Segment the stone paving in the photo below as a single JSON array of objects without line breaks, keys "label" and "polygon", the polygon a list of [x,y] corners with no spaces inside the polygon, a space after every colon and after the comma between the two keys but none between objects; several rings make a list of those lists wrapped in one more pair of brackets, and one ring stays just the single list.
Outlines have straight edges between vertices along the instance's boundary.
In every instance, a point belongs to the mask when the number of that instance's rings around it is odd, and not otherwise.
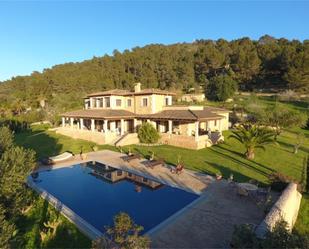
[{"label": "stone paving", "polygon": [[[252,223],[257,225],[262,221],[265,216],[263,210],[247,197],[239,197],[234,189],[224,180],[216,181],[210,176],[189,170],[185,170],[179,175],[171,173],[170,166],[164,167],[146,168],[142,162],[147,159],[139,160],[137,159],[129,163],[124,162],[121,157],[125,154],[107,150],[87,153],[87,159],[82,160],[78,154],[74,159],[54,165],[53,168],[64,167],[90,161],[97,161],[121,169],[142,175],[154,180],[192,192],[202,195],[197,201],[173,217],[149,232],[152,242],[152,248],[228,248],[234,225],[246,223]],[[51,167],[41,167],[42,170]]]}]

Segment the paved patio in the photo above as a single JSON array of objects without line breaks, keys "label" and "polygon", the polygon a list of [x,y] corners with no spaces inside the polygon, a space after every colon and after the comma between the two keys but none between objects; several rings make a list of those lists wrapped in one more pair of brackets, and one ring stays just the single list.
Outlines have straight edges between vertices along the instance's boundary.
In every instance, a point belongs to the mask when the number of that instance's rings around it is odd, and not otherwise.
[{"label": "paved patio", "polygon": [[171,222],[152,234],[151,233],[152,244],[152,248],[229,248],[229,245],[234,227],[236,225],[250,223],[258,225],[264,219],[264,213],[262,209],[257,206],[254,202],[246,197],[239,197],[233,189],[232,189],[225,180],[215,182],[211,185],[196,204],[186,209],[184,212]]},{"label": "paved patio", "polygon": [[[248,223],[258,224],[263,220],[264,216],[263,210],[247,197],[239,197],[234,189],[224,180],[216,181],[210,176],[185,169],[181,175],[172,174],[169,167],[157,167],[153,169],[146,168],[142,160],[137,159],[129,163],[125,162],[121,158],[125,154],[107,150],[87,153],[87,159],[82,160],[78,154],[74,159],[54,165],[53,168],[64,167],[89,161],[95,161],[134,173],[145,176],[151,179],[195,193],[202,195],[197,201],[187,207],[182,211],[164,222],[164,224],[157,227],[149,232],[152,242],[152,248],[228,248],[234,226],[239,224]],[[39,169],[51,168],[46,166]]]}]

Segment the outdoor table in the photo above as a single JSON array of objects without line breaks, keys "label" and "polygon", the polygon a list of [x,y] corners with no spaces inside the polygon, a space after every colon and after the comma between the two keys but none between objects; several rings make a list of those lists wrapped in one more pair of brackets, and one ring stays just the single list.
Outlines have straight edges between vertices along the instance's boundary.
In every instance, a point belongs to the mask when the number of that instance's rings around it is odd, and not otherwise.
[{"label": "outdoor table", "polygon": [[241,183],[237,184],[240,185],[238,186],[248,191],[254,191],[258,190],[258,187],[256,185],[249,183]]}]

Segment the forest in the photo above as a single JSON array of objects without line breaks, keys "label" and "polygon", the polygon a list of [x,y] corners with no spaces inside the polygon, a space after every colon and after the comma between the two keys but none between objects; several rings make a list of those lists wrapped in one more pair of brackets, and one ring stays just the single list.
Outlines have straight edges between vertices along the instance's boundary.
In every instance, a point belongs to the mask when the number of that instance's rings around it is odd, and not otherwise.
[{"label": "forest", "polygon": [[238,89],[248,91],[281,91],[289,89],[301,93],[309,93],[309,41],[289,40],[283,38],[277,39],[268,35],[264,35],[258,41],[245,38],[229,41],[223,39],[213,40],[197,40],[191,43],[180,43],[169,45],[153,44],[142,47],[138,47],[120,52],[115,50],[112,55],[106,55],[81,62],[56,65],[41,72],[34,72],[28,76],[21,76],[15,77],[0,84],[0,97],[2,108],[11,105],[29,107],[38,107],[40,100],[45,100],[52,105],[60,104],[71,110],[75,104],[80,105],[81,97],[85,94],[90,92],[116,88],[130,89],[135,82],[142,82],[143,87],[157,88],[175,90],[186,92],[190,89],[194,88],[202,92],[210,89],[211,78],[227,74],[238,85]]}]

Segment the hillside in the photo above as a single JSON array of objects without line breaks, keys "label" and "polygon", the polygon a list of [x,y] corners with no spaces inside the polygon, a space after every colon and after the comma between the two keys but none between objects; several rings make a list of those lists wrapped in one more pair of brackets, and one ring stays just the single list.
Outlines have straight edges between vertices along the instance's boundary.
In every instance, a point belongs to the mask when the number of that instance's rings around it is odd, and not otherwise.
[{"label": "hillside", "polygon": [[84,93],[106,89],[120,88],[129,89],[134,82],[142,82],[144,87],[151,87],[164,89],[185,90],[196,85],[207,87],[208,80],[212,77],[219,74],[228,74],[238,82],[240,88],[248,90],[273,88],[278,89],[291,89],[301,92],[309,92],[309,40],[302,42],[296,40],[290,41],[282,38],[278,39],[265,35],[256,41],[246,38],[230,41],[220,39],[216,41],[208,40],[198,40],[192,43],[182,43],[170,45],[163,45],[157,44],[134,48],[130,51],[126,50],[122,53],[115,51],[112,56],[106,55],[102,57],[97,57],[78,63],[68,63],[55,66],[49,69],[44,69],[42,73],[34,72],[29,76],[18,76],[0,84],[0,96],[2,105],[14,102],[14,99],[19,99],[32,106],[37,106],[39,100],[44,99],[51,101],[56,98],[61,99],[65,96],[69,99],[77,101]]}]

